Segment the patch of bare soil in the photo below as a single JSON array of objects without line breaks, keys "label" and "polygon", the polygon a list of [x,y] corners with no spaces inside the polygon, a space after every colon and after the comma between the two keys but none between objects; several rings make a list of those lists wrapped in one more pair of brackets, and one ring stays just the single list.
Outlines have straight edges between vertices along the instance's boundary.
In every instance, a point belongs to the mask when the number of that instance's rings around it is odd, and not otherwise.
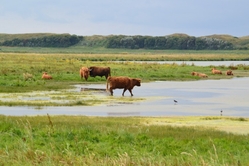
[{"label": "patch of bare soil", "polygon": [[189,126],[189,127],[193,126],[213,128],[217,130],[224,131],[229,133],[246,135],[249,134],[249,118],[231,117],[194,117],[186,116],[184,117],[161,117],[143,118],[143,122],[147,125],[161,125],[180,126]]}]

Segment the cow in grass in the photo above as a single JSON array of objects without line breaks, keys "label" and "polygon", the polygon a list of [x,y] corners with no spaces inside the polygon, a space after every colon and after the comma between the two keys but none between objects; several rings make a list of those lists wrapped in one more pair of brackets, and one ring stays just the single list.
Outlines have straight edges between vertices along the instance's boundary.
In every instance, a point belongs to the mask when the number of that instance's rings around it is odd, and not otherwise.
[{"label": "cow in grass", "polygon": [[84,77],[86,81],[87,81],[87,80],[89,76],[89,69],[87,67],[83,67],[81,68],[80,69],[80,75],[81,79]]},{"label": "cow in grass", "polygon": [[197,75],[198,77],[207,78],[208,76],[206,74],[202,73],[198,73]]},{"label": "cow in grass", "polygon": [[227,72],[226,70],[226,75],[233,75],[233,74],[232,70],[228,70]]},{"label": "cow in grass", "polygon": [[93,66],[88,68],[89,70],[90,76],[92,77],[101,76],[99,77],[105,76],[106,80],[108,77],[109,76],[111,76],[111,71],[110,67],[99,67]]},{"label": "cow in grass", "polygon": [[[132,90],[134,87],[135,86],[141,86],[141,80],[136,78],[131,78],[123,76],[111,77],[110,75],[107,80],[106,87],[106,91],[110,91],[111,95],[113,95],[113,90],[116,89],[124,89],[122,95],[123,97],[126,90],[130,90],[129,91],[132,97],[133,95]],[[109,84],[109,89],[108,87]]]},{"label": "cow in grass", "polygon": [[191,75],[193,76],[197,76],[197,72],[192,72]]},{"label": "cow in grass", "polygon": [[42,79],[46,79],[47,80],[52,79],[52,76],[50,74],[49,76],[47,72],[44,72],[42,76]]},{"label": "cow in grass", "polygon": [[197,72],[192,72],[191,75],[201,77],[203,78],[207,78],[208,76],[206,74]]},{"label": "cow in grass", "polygon": [[214,68],[212,68],[212,73],[215,74],[222,74],[222,72],[221,71]]}]

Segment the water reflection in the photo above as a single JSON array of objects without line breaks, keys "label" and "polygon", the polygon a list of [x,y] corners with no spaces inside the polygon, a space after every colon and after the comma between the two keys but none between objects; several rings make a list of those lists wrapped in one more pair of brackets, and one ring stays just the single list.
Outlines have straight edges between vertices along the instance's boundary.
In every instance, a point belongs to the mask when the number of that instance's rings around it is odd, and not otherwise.
[{"label": "water reflection", "polygon": [[[179,115],[183,116],[187,115],[210,116],[220,116],[220,111],[223,110],[223,116],[230,116],[249,117],[249,87],[248,89],[249,78],[232,78],[234,79],[216,80],[207,80],[183,82],[175,81],[162,81],[147,83],[142,83],[142,87],[136,87],[132,90],[134,94],[133,98],[146,98],[146,100],[138,101],[134,104],[127,102],[121,102],[97,106],[84,106],[62,107],[10,107],[0,106],[0,114],[9,115],[45,115],[48,113],[51,115],[75,115],[98,116],[166,116]],[[97,85],[89,85],[86,87],[91,88],[102,89],[106,86],[103,84],[99,84]],[[116,89],[113,97],[121,97],[122,90]],[[76,87],[78,91],[82,85],[78,85]],[[132,98],[127,95],[123,98]],[[106,97],[106,94],[102,93],[103,97]],[[174,100],[179,101],[175,104]]]}]

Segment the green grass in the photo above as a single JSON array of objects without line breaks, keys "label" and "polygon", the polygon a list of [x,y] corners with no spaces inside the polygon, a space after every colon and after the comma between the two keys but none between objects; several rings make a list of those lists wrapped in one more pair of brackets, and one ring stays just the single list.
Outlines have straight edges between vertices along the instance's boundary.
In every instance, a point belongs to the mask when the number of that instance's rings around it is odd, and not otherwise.
[{"label": "green grass", "polygon": [[[0,116],[0,129],[1,133],[0,142],[0,164],[3,165],[247,165],[249,161],[247,153],[249,148],[248,139],[248,135],[236,135],[229,133],[218,131],[211,128],[199,127],[174,127],[166,125],[154,125],[144,123],[151,118],[123,117],[119,118],[105,117],[107,118],[95,117],[73,116],[42,116],[22,117]],[[202,118],[198,121],[205,121]]]},{"label": "green grass", "polygon": [[[105,83],[106,81],[104,77],[90,77],[88,81],[81,80],[79,74],[79,69],[83,66],[111,66],[111,74],[114,76],[118,76],[122,75],[142,79],[142,82],[145,82],[157,80],[181,80],[185,81],[192,80],[198,80],[202,78],[190,76],[192,71],[196,71],[205,73],[210,77],[207,79],[217,79],[232,78],[225,75],[215,75],[211,74],[211,68],[215,66],[202,67],[193,65],[187,65],[183,63],[179,65],[177,64],[167,64],[147,63],[125,62],[125,61],[118,63],[112,61],[108,61],[109,56],[99,54],[92,55],[78,54],[51,54],[17,53],[2,53],[0,56],[0,92],[25,92],[37,90],[56,90],[70,88],[72,84],[91,83]],[[249,67],[245,65],[239,65],[237,66],[216,66],[216,68],[221,70],[224,72],[231,68],[235,68],[234,72],[234,76],[239,77],[249,76]],[[43,72],[45,71],[53,76],[53,80],[42,80],[41,77]],[[23,73],[28,73],[32,75],[33,79],[26,79],[23,75]],[[97,57],[105,59],[104,61],[95,61]],[[128,58],[132,56],[129,54]],[[83,58],[89,59],[87,61]]]},{"label": "green grass", "polygon": [[[108,59],[121,60],[160,60],[164,61],[171,60],[190,60],[194,61],[201,60],[214,60],[218,61],[231,60],[249,60],[249,55],[248,57],[249,50],[162,50],[140,49],[113,49],[101,47],[92,47],[77,45],[65,48],[60,48],[38,47],[10,47],[0,46],[0,53],[28,53],[51,54],[88,54],[89,56],[97,57],[93,55],[96,54],[102,54],[102,55],[106,54],[108,57]],[[105,60],[98,55],[97,59]]]},{"label": "green grass", "polygon": [[[216,130],[210,127],[213,120],[227,120],[234,123],[230,126],[241,125],[241,130],[249,130],[243,125],[249,123],[247,118],[224,119],[220,117],[202,117],[196,120],[196,126],[183,126],[173,127],[174,119],[166,119],[167,125],[160,125],[161,119],[155,121],[158,123],[151,123],[151,118],[125,117],[117,118],[107,117],[61,116],[34,116],[26,117],[0,116],[0,165],[125,165],[249,165],[248,154],[249,148],[249,134],[239,135]],[[98,77],[94,78],[90,77],[88,81],[80,80],[79,72],[80,66],[111,66],[112,75],[124,75],[141,78],[143,82],[158,80],[200,80],[200,78],[191,76],[192,70],[208,74],[209,79],[224,79],[233,78],[223,75],[212,75],[210,69],[214,66],[202,67],[184,64],[178,65],[138,63],[128,62],[114,63],[113,60],[230,60],[242,60],[248,58],[248,51],[187,52],[175,51],[162,51],[148,52],[148,50],[137,50],[132,53],[127,50],[107,50],[99,48],[88,54],[84,53],[83,48],[72,47],[65,49],[33,48],[9,48],[1,47],[2,51],[0,55],[0,94],[7,93],[11,94],[44,91],[53,91],[58,92],[64,89],[72,88],[70,85],[90,83],[105,83],[105,78]],[[222,71],[233,68],[234,77],[249,77],[249,67],[244,65],[236,66],[215,66]],[[41,75],[45,70],[55,79],[46,81],[41,79]],[[32,74],[33,79],[24,79],[23,73]],[[78,97],[68,93],[66,98],[74,100]],[[75,105],[85,105],[81,100],[76,100]],[[55,99],[62,98],[62,95],[51,97]],[[184,120],[180,119],[178,124],[182,125]],[[208,123],[208,127],[200,125]],[[37,108],[41,107],[45,104],[40,104]],[[15,102],[9,105],[19,104]]]},{"label": "green grass", "polygon": [[[185,81],[205,79],[227,79],[235,77],[249,77],[249,66],[245,65],[215,66],[218,69],[222,70],[224,74],[222,75],[212,75],[211,70],[214,66],[195,66],[193,61],[192,65],[172,63],[174,64],[143,63],[124,61],[118,63],[109,59],[109,57],[116,58],[108,54],[55,54],[21,53],[0,53],[0,93],[13,93],[13,101],[8,101],[0,100],[0,105],[17,106],[15,105],[58,106],[87,105],[85,103],[92,103],[89,105],[93,105],[101,103],[106,103],[105,99],[97,98],[99,99],[93,98],[94,95],[86,101],[83,101],[81,97],[76,96],[83,95],[78,92],[74,92],[75,99],[68,103],[49,102],[39,101],[31,102],[20,101],[16,96],[25,96],[25,93],[44,91],[48,95],[48,91],[55,91],[59,93],[59,95],[65,96],[67,92],[63,90],[73,88],[72,85],[79,84],[103,84],[103,89],[105,89],[106,80],[105,77],[89,77],[88,81],[82,80],[80,79],[79,70],[82,66],[109,66],[111,69],[111,76],[128,76],[134,78],[138,78],[142,80],[142,87],[144,82],[155,81],[161,80],[162,81]],[[190,74],[195,71],[207,74],[209,78],[199,78]],[[54,78],[51,80],[42,80],[41,76],[43,72],[47,72]],[[234,76],[226,76],[225,71],[229,69],[233,69]],[[123,57],[128,59],[135,56],[133,53],[132,55],[127,55]],[[175,54],[170,56],[172,57],[176,56]],[[120,58],[121,54],[116,56]],[[100,58],[104,60],[96,60]],[[119,98],[116,102],[120,102]],[[149,54],[148,58],[152,56]],[[161,56],[156,55],[156,57],[160,57]],[[139,57],[143,55],[137,55]],[[70,98],[69,96],[65,98]]]}]

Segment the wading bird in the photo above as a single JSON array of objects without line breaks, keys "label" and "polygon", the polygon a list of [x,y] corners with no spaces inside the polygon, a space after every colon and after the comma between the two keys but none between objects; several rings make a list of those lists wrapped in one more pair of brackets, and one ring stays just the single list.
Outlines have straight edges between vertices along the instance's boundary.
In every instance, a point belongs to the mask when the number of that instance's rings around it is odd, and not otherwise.
[{"label": "wading bird", "polygon": [[175,105],[177,103],[176,99],[175,101],[174,99]]}]

